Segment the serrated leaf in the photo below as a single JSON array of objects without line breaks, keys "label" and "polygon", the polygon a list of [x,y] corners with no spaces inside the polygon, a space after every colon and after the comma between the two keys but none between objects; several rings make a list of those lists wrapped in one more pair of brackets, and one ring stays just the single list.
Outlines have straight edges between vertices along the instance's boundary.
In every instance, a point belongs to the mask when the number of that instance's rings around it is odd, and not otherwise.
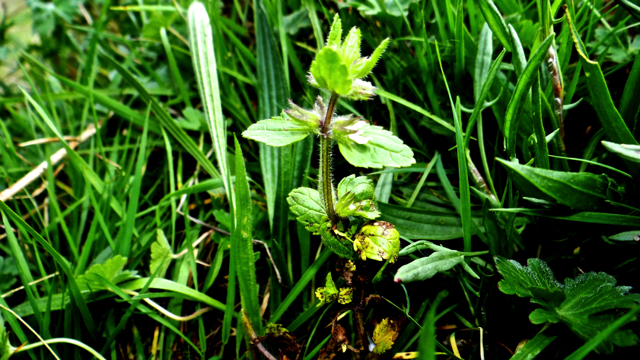
[{"label": "serrated leaf", "polygon": [[535,168],[510,162],[500,159],[495,159],[502,164],[520,192],[525,196],[541,199],[554,201],[560,204],[568,206],[574,209],[585,210],[593,210],[604,204],[609,186],[609,178],[605,175],[598,175],[584,172],[580,173],[573,173]]},{"label": "serrated leaf", "polygon": [[[543,306],[531,313],[529,318],[533,323],[538,324],[549,322],[563,322],[577,335],[585,341],[591,339],[622,315],[620,311],[615,310],[635,307],[640,301],[640,294],[629,294],[630,286],[616,286],[616,279],[604,272],[598,273],[592,272],[580,275],[574,279],[566,278],[564,284],[559,283],[555,278],[552,271],[544,261],[539,259],[528,259],[528,267],[521,266],[518,262],[500,257],[495,258],[497,268],[504,278],[499,284],[499,289],[507,294],[517,294],[523,297],[530,297],[532,302]],[[639,338],[629,329],[617,329],[610,337],[600,343],[596,348],[597,353],[612,353],[614,345],[621,346],[629,346],[635,344]]]},{"label": "serrated leaf", "polygon": [[158,278],[162,278],[164,277],[172,259],[171,247],[166,238],[165,234],[161,229],[157,229],[156,241],[151,245],[151,258],[149,268],[151,274],[155,274],[157,269],[161,267],[160,271],[157,275]]},{"label": "serrated leaf", "polygon": [[608,150],[625,159],[638,163],[640,163],[640,145],[636,145],[618,144],[611,142],[606,141],[602,141],[603,146]]},{"label": "serrated leaf", "polygon": [[281,117],[273,117],[275,118],[259,121],[252,125],[242,133],[243,137],[264,143],[270,146],[279,147],[285,146],[302,140],[315,130],[315,127]]},{"label": "serrated leaf", "polygon": [[122,270],[127,262],[127,258],[117,254],[116,256],[106,261],[102,264],[97,264],[93,266],[84,274],[77,277],[76,281],[80,290],[94,292],[107,289],[106,285],[98,278],[100,276],[108,280],[113,284],[117,284],[123,281],[136,277],[137,272],[128,270],[124,271]]},{"label": "serrated leaf", "polygon": [[391,348],[397,338],[399,334],[399,327],[397,322],[388,318],[384,318],[381,322],[377,324],[374,330],[373,337],[373,341],[375,346],[372,353],[378,354],[382,354]]},{"label": "serrated leaf", "polygon": [[335,49],[341,48],[342,27],[341,20],[338,14],[335,14],[333,22],[327,39],[326,46],[328,47],[332,47]]},{"label": "serrated leaf", "polygon": [[373,69],[382,55],[386,49],[390,41],[388,37],[382,41],[367,60],[363,67],[359,71],[355,78],[361,78],[369,74]]},{"label": "serrated leaf", "polygon": [[409,246],[401,251],[399,255],[405,255],[417,250],[430,249],[435,251],[430,256],[421,258],[414,261],[399,268],[394,278],[394,282],[400,282],[404,283],[429,279],[439,272],[448,270],[459,264],[472,276],[479,279],[479,276],[468,266],[464,260],[464,256],[472,256],[485,254],[489,252],[465,253],[453,250],[425,241],[420,241]]},{"label": "serrated leaf", "polygon": [[317,190],[305,187],[301,187],[290,192],[287,201],[297,220],[303,224],[307,230],[316,233],[318,230],[321,224],[327,220],[327,216],[321,202],[320,194]]},{"label": "serrated leaf", "polygon": [[310,72],[318,87],[323,88],[341,95],[347,95],[351,90],[352,81],[349,77],[348,67],[343,63],[339,53],[331,47],[325,47],[319,51],[315,59],[311,65]]},{"label": "serrated leaf", "polygon": [[[357,130],[357,132],[352,134],[339,132],[334,132],[334,138],[338,143],[340,151],[347,161],[354,166],[359,167],[377,168],[388,167],[404,167],[415,163],[412,150],[389,131],[385,130],[382,127],[366,124]],[[367,139],[365,144],[360,138]]]},{"label": "serrated leaf", "polygon": [[360,58],[360,51],[361,33],[359,29],[355,27],[353,27],[345,38],[342,45],[340,49],[340,55],[346,65],[349,66],[356,60]]}]

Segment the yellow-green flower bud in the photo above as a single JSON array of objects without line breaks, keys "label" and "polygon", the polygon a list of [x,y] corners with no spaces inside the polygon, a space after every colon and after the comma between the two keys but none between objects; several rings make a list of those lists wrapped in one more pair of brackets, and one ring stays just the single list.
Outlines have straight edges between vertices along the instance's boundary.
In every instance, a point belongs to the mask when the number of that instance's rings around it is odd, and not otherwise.
[{"label": "yellow-green flower bud", "polygon": [[391,223],[380,221],[366,223],[355,237],[354,245],[354,249],[359,255],[362,260],[370,259],[380,261],[387,260],[391,263],[396,262],[400,249],[400,237],[399,233]]}]

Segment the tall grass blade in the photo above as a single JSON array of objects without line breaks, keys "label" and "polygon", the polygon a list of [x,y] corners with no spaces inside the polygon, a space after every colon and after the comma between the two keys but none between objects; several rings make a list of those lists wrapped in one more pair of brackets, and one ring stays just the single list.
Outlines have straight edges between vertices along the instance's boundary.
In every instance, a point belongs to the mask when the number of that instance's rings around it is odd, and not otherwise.
[{"label": "tall grass blade", "polygon": [[542,63],[546,58],[547,52],[553,41],[555,35],[551,33],[540,45],[528,62],[522,73],[519,77],[515,89],[509,102],[505,116],[504,133],[507,145],[507,155],[510,159],[515,158],[519,119],[522,115],[523,105],[531,87],[536,77]]}]

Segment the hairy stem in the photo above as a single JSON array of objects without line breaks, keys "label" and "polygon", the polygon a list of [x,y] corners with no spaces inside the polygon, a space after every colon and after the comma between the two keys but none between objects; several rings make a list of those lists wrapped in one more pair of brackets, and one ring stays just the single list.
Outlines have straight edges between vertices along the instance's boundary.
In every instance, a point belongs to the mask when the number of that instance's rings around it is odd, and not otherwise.
[{"label": "hairy stem", "polygon": [[319,189],[324,207],[328,217],[333,224],[337,223],[338,219],[335,213],[334,202],[331,168],[331,152],[332,140],[330,137],[330,125],[332,117],[333,116],[339,95],[335,93],[332,93],[327,110],[323,121],[321,136],[320,169]]}]

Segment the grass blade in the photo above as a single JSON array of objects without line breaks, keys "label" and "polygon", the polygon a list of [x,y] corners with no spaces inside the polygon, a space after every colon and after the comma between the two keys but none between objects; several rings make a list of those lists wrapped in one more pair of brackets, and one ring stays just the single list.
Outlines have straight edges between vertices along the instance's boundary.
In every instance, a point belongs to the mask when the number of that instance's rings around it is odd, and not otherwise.
[{"label": "grass blade", "polygon": [[546,58],[547,52],[553,41],[555,35],[551,33],[540,45],[528,62],[517,82],[516,87],[509,102],[505,116],[504,133],[507,145],[507,154],[509,158],[515,158],[518,124],[522,115],[523,105],[531,87],[537,75],[537,73],[542,63]]}]

